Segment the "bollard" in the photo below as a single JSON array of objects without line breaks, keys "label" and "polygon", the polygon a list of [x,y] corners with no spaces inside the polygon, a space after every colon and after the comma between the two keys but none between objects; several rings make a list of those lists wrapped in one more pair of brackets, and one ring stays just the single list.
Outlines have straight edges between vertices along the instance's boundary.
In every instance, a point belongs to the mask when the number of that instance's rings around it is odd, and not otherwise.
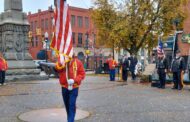
[{"label": "bollard", "polygon": [[189,71],[189,82],[190,80],[190,63],[188,67]]}]

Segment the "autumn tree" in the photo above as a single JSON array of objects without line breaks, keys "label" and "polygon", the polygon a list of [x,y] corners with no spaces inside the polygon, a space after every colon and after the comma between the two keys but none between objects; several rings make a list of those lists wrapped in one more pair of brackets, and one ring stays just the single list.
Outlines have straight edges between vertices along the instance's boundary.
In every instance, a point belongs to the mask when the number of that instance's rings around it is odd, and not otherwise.
[{"label": "autumn tree", "polygon": [[152,49],[157,43],[158,36],[162,35],[166,36],[173,31],[173,24],[174,20],[178,19],[182,23],[185,17],[185,12],[180,7],[188,1],[184,0],[127,0],[122,3],[117,7],[116,0],[111,2],[107,0],[95,0],[95,8],[94,6],[92,17],[97,28],[98,32],[98,38],[99,42],[108,46],[112,46],[113,48],[118,47],[125,49],[131,54],[137,54],[140,48],[145,48]]},{"label": "autumn tree", "polygon": [[113,3],[109,3],[108,0],[99,0],[94,3],[96,8],[92,11],[91,16],[92,14],[92,20],[93,18],[96,27],[98,31],[97,37],[97,41],[99,46],[106,46],[112,48],[113,52],[114,52],[115,45],[115,41],[117,41],[110,35],[113,33],[111,33],[114,28],[115,24],[117,23],[116,21],[117,17],[117,13],[114,7],[114,5]]}]

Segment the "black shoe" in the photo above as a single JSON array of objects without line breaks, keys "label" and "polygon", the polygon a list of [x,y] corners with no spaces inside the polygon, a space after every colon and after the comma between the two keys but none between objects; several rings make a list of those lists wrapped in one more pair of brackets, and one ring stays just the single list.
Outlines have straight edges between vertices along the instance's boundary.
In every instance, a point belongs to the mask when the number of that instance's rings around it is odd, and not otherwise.
[{"label": "black shoe", "polygon": [[172,89],[174,89],[174,90],[178,88],[175,86],[174,85]]},{"label": "black shoe", "polygon": [[161,89],[165,89],[165,86],[162,86]]},{"label": "black shoe", "polygon": [[182,90],[184,88],[178,88],[178,90]]},{"label": "black shoe", "polygon": [[162,88],[162,86],[158,86],[158,88]]}]

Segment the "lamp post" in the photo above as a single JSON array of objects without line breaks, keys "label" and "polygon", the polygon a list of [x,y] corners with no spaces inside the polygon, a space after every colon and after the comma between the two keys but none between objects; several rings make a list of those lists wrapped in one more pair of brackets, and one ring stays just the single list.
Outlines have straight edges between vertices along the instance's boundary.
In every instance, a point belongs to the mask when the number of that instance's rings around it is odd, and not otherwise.
[{"label": "lamp post", "polygon": [[89,34],[90,33],[86,32],[86,47],[85,45],[86,52],[85,50],[86,54],[86,68],[88,69],[89,68],[88,64],[89,60],[88,62],[89,59],[88,54],[90,53],[88,49],[88,44]]},{"label": "lamp post", "polygon": [[48,37],[49,37],[48,32],[45,32],[45,58],[47,63],[48,58],[47,49]]},{"label": "lamp post", "polygon": [[177,44],[178,38],[178,33],[179,35],[178,30],[178,25],[180,22],[180,21],[177,17],[173,22],[174,25],[176,30],[175,31],[174,39],[173,50],[172,58],[174,58],[176,56],[176,52],[178,49],[178,42]]},{"label": "lamp post", "polygon": [[97,61],[96,48],[95,50],[96,44],[95,45],[96,41],[95,43],[96,40],[95,33],[93,31],[92,35],[93,33],[93,37],[94,41],[93,39],[94,43],[93,41],[94,54],[94,70],[96,70],[97,66]]}]

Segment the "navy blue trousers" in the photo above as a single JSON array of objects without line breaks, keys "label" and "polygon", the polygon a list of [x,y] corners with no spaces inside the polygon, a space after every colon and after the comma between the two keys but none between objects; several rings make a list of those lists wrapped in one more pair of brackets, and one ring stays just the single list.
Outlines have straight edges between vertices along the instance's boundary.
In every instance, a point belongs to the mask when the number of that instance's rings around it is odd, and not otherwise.
[{"label": "navy blue trousers", "polygon": [[128,70],[122,70],[122,79],[125,81],[127,81],[128,77]]},{"label": "navy blue trousers", "polygon": [[132,80],[136,80],[135,70],[131,69],[130,71],[131,71]]},{"label": "navy blue trousers", "polygon": [[110,69],[110,81],[115,81],[115,69]]},{"label": "navy blue trousers", "polygon": [[74,122],[74,120],[76,112],[76,102],[78,94],[78,88],[76,88],[70,91],[67,89],[62,87],[62,93],[63,99],[65,106],[67,114],[67,118],[68,122]]},{"label": "navy blue trousers", "polygon": [[176,89],[180,88],[178,89],[183,88],[183,84],[181,83],[184,81],[181,81],[181,76],[182,78],[180,70],[179,72],[173,72],[173,76],[174,88]]},{"label": "navy blue trousers", "polygon": [[160,87],[165,87],[166,78],[166,74],[164,70],[160,70],[158,69],[159,80],[160,82]]},{"label": "navy blue trousers", "polygon": [[3,84],[5,81],[5,71],[0,71],[0,84]]}]

